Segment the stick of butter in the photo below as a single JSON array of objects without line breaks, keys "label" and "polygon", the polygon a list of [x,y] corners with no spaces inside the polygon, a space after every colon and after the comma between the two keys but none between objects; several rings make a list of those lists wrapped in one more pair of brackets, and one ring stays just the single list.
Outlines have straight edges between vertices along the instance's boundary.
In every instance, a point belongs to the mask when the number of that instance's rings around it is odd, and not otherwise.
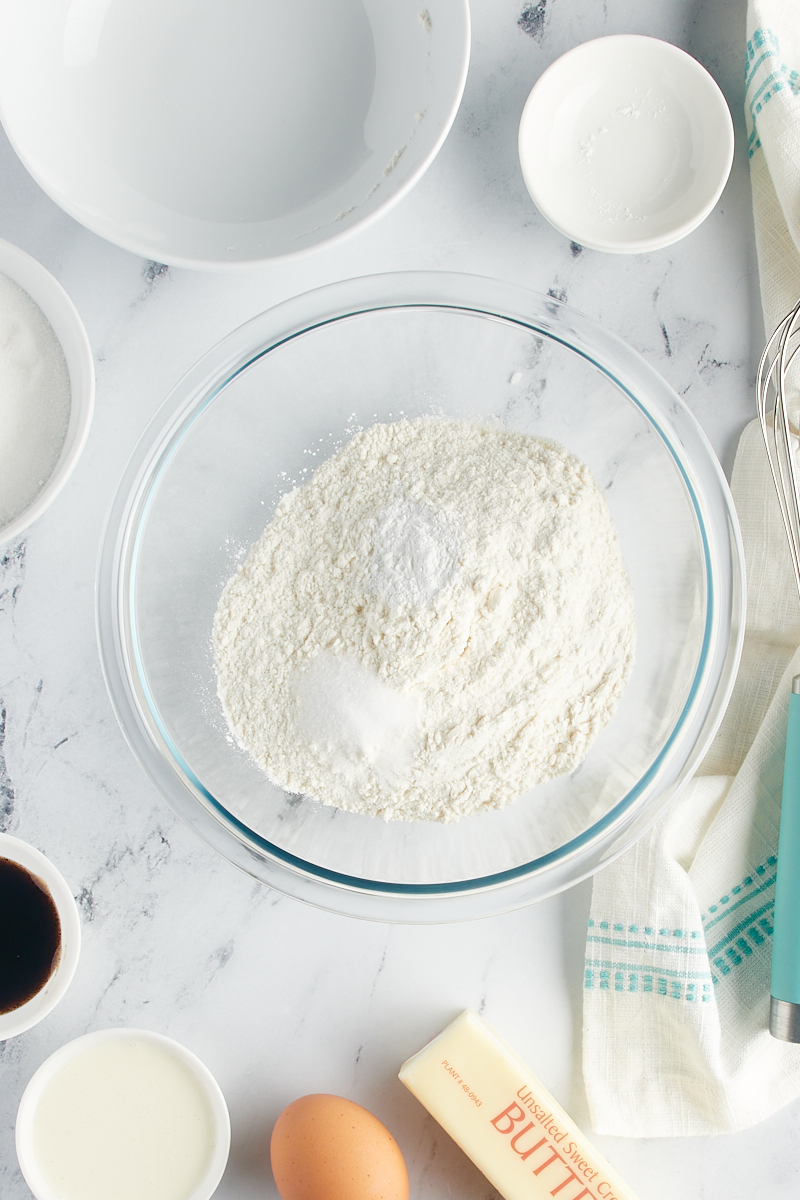
[{"label": "stick of butter", "polygon": [[403,1064],[398,1076],[506,1200],[542,1200],[553,1196],[561,1200],[635,1200],[632,1192],[585,1138],[577,1126],[507,1046],[475,1013],[466,1010],[429,1044]]}]

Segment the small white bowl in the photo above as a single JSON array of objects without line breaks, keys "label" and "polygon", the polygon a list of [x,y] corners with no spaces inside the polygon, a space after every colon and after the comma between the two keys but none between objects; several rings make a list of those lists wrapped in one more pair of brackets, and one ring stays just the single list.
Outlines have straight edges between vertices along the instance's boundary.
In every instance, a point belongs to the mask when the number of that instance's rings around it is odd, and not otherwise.
[{"label": "small white bowl", "polygon": [[201,1060],[181,1044],[163,1035],[142,1029],[116,1028],[90,1033],[67,1043],[45,1060],[31,1078],[22,1096],[18,1110],[15,1130],[16,1152],[23,1176],[36,1200],[62,1200],[61,1194],[55,1192],[45,1179],[37,1162],[34,1147],[34,1120],[37,1106],[47,1085],[60,1068],[85,1051],[103,1044],[128,1041],[145,1042],[168,1053],[188,1068],[200,1085],[210,1107],[214,1130],[214,1145],[205,1174],[186,1200],[209,1200],[217,1188],[227,1165],[230,1148],[231,1132],[229,1114],[223,1093],[212,1074]]},{"label": "small white bowl", "polygon": [[725,186],[733,160],[734,138],[730,111],[717,83],[695,59],[670,43],[640,35],[617,35],[586,42],[565,54],[545,71],[532,89],[523,111],[519,131],[519,155],[526,186],[537,207],[553,226],[576,243],[597,250],[625,253],[662,249],[689,234],[709,215]]},{"label": "small white bowl", "polygon": [[81,928],[77,906],[70,889],[63,877],[51,861],[28,843],[4,833],[0,833],[0,857],[16,863],[44,882],[55,904],[61,924],[61,952],[58,964],[42,989],[26,1003],[8,1013],[0,1014],[0,1042],[28,1030],[49,1014],[64,995],[74,975],[79,958],[81,942]]},{"label": "small white bowl", "polygon": [[15,538],[46,510],[63,488],[75,467],[87,439],[94,409],[95,381],[92,351],[81,318],[67,293],[52,275],[36,260],[13,244],[0,240],[0,272],[22,288],[39,307],[49,322],[64,352],[70,379],[70,416],[65,440],[57,463],[49,478],[35,498],[22,513],[0,527],[0,544]]},{"label": "small white bowl", "polygon": [[416,182],[436,155],[454,119],[465,84],[470,42],[469,0],[420,0],[420,4],[373,0],[209,0],[201,5],[185,0],[10,0],[0,6],[0,117],[18,156],[48,195],[92,231],[139,255],[183,267],[226,268],[297,254],[342,237],[397,202]]}]

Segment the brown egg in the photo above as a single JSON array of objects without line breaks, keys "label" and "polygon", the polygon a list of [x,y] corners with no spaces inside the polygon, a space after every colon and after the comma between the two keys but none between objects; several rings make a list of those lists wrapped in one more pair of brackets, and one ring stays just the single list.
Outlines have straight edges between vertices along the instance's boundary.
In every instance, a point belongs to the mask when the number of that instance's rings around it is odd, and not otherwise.
[{"label": "brown egg", "polygon": [[352,1101],[332,1095],[314,1094],[297,1099],[281,1113],[273,1130],[270,1148],[272,1170],[282,1200],[408,1200],[409,1188],[405,1163],[396,1141],[382,1123],[368,1111]]}]

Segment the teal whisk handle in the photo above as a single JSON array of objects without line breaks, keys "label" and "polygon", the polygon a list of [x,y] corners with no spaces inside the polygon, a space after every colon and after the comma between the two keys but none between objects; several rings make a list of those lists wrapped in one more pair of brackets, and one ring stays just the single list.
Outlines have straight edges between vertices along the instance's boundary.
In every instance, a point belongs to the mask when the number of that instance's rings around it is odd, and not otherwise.
[{"label": "teal whisk handle", "polygon": [[793,678],[789,707],[780,824],[774,922],[771,989],[770,1031],[775,1037],[788,1042],[800,1042],[800,674]]}]

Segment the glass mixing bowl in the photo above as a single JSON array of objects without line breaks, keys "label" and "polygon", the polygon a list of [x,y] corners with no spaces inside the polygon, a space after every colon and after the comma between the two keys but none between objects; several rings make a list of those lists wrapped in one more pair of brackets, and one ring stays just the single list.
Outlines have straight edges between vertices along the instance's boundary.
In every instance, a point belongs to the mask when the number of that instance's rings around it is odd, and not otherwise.
[{"label": "glass mixing bowl", "polygon": [[[697,765],[715,731],[732,686],[742,638],[743,559],[734,509],[722,471],[698,424],[672,390],[640,356],[590,320],[554,300],[488,279],[433,273],[409,273],[348,280],[293,299],[253,319],[209,351],[173,390],[135,450],[110,511],[98,568],[98,632],[106,681],[123,732],[144,769],[180,816],[227,859],[276,889],[333,911],[381,920],[436,921],[483,916],[532,902],[581,880],[622,851],[648,827]],[[500,424],[560,442],[589,466],[607,499],[633,586],[638,626],[635,668],[616,713],[577,770],[538,787],[501,810],[448,823],[388,822],[331,808],[274,787],[231,736],[218,701],[211,640],[212,620],[223,586],[263,529],[279,499],[362,426],[429,413]]]}]

